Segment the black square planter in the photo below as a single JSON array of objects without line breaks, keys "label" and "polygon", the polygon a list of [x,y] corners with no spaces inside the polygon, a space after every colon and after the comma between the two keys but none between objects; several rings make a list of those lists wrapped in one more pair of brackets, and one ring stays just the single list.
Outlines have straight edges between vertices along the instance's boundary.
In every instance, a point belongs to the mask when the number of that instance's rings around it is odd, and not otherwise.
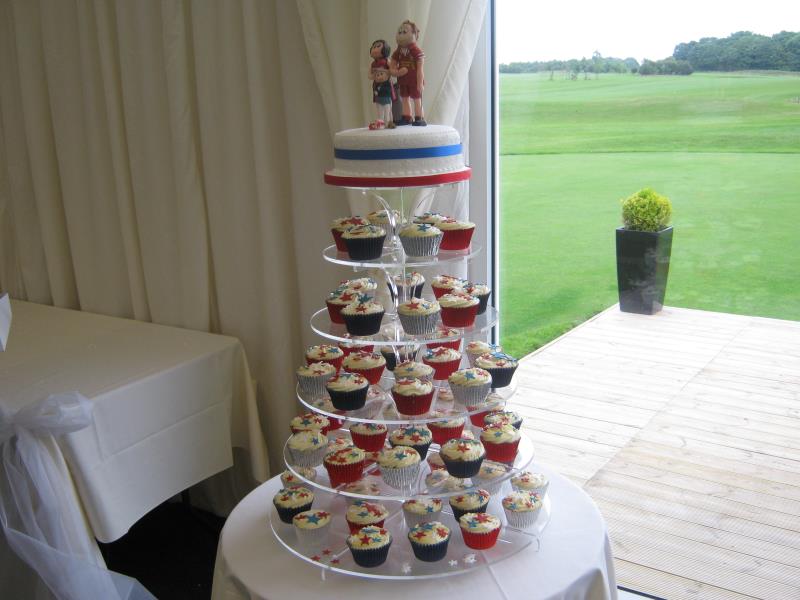
[{"label": "black square planter", "polygon": [[668,276],[673,233],[673,228],[669,227],[658,232],[647,232],[628,230],[624,228],[616,228],[616,246],[619,299],[621,311],[643,314],[654,314],[662,310]]}]

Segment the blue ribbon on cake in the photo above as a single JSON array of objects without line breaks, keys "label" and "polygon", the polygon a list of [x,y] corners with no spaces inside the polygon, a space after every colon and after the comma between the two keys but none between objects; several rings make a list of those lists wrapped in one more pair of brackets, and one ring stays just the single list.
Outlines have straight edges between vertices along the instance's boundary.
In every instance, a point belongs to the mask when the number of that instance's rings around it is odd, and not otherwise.
[{"label": "blue ribbon on cake", "polygon": [[462,144],[454,144],[456,145],[416,148],[355,150],[334,148],[334,154],[336,158],[348,160],[380,160],[403,159],[415,159],[441,157],[457,155],[462,153]]}]

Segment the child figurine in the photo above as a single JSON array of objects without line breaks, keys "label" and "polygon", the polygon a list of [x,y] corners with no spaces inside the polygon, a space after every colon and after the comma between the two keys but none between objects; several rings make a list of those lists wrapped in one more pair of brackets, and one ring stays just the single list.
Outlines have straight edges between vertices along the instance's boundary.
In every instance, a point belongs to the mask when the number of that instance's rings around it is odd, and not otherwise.
[{"label": "child figurine", "polygon": [[373,59],[368,77],[372,81],[373,101],[376,111],[376,120],[369,124],[369,129],[374,130],[388,128],[393,129],[395,125],[392,119],[392,102],[396,96],[390,79],[388,58],[390,53],[390,48],[385,40],[377,40],[371,45],[370,55]]},{"label": "child figurine", "polygon": [[[422,94],[424,87],[424,75],[423,68],[424,54],[422,50],[416,43],[419,36],[419,31],[415,23],[407,20],[399,26],[396,36],[398,47],[391,56],[391,75],[397,77],[399,92],[402,103],[402,117],[396,125],[406,125],[423,126],[427,125],[424,116],[422,104]],[[411,99],[414,100],[413,121]]]}]

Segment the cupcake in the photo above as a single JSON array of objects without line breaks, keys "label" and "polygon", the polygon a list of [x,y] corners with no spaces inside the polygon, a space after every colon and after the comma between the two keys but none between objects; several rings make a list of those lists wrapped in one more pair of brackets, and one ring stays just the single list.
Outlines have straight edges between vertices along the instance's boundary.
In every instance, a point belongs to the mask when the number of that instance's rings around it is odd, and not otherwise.
[{"label": "cupcake", "polygon": [[405,518],[406,525],[410,528],[420,523],[438,520],[442,510],[442,501],[437,498],[419,498],[417,499],[410,499],[403,502],[402,507]]},{"label": "cupcake", "polygon": [[465,514],[459,518],[459,524],[462,534],[464,542],[469,548],[483,550],[493,547],[497,541],[501,528],[501,523],[500,519],[492,515],[483,512]]},{"label": "cupcake", "polygon": [[369,225],[369,221],[362,217],[358,216],[347,217],[334,219],[331,224],[331,232],[335,242],[337,250],[341,252],[347,252],[347,247],[342,238],[342,233],[351,227],[358,226]]},{"label": "cupcake", "polygon": [[375,385],[379,383],[386,365],[386,361],[381,354],[361,351],[352,351],[344,359],[342,367],[345,371],[362,375],[371,384]]},{"label": "cupcake", "polygon": [[512,486],[515,490],[531,492],[537,494],[543,499],[545,496],[549,485],[549,481],[545,474],[525,471],[510,479]]},{"label": "cupcake", "polygon": [[458,522],[462,516],[468,513],[484,513],[488,505],[490,498],[490,493],[484,489],[480,489],[449,497],[449,503],[455,519]]},{"label": "cupcake", "polygon": [[379,423],[360,423],[355,423],[350,426],[350,433],[354,444],[358,447],[366,451],[373,452],[380,451],[384,446],[388,431],[387,426]]},{"label": "cupcake", "polygon": [[408,360],[401,363],[396,366],[393,373],[397,382],[401,379],[414,378],[426,381],[432,381],[434,372],[434,368],[423,363],[417,362],[412,360]]},{"label": "cupcake", "polygon": [[484,420],[486,416],[498,410],[504,403],[503,398],[496,393],[492,392],[487,396],[484,404],[485,409],[474,412],[470,408],[470,420],[473,425],[481,429],[486,426]]},{"label": "cupcake", "polygon": [[419,348],[418,344],[411,344],[403,346],[384,346],[380,348],[380,352],[386,361],[386,368],[390,371],[394,371],[397,365],[413,360]]},{"label": "cupcake", "polygon": [[355,447],[353,443],[350,438],[344,437],[335,437],[337,438],[330,439],[328,443],[326,454],[340,449],[346,448],[350,448]]},{"label": "cupcake", "polygon": [[447,219],[439,222],[436,226],[443,232],[443,238],[439,247],[443,250],[463,250],[468,248],[475,229],[475,224],[467,221],[462,221],[454,219]]},{"label": "cupcake", "polygon": [[336,346],[325,344],[312,346],[306,350],[305,358],[308,365],[318,362],[323,362],[333,365],[338,373],[344,357],[343,351]]},{"label": "cupcake", "polygon": [[366,378],[360,375],[353,373],[343,372],[327,382],[326,389],[330,396],[333,406],[339,410],[348,411],[360,409],[365,405],[369,387],[369,383]]},{"label": "cupcake", "polygon": [[463,279],[448,275],[437,275],[432,281],[431,286],[434,294],[437,299],[446,294],[450,293],[454,290],[460,290],[470,282]]},{"label": "cupcake", "polygon": [[331,523],[331,514],[323,510],[306,510],[295,515],[292,519],[292,523],[299,543],[304,547],[311,548],[324,545],[328,535]]},{"label": "cupcake", "polygon": [[397,380],[391,389],[391,393],[399,413],[405,415],[420,415],[429,411],[432,403],[433,393],[433,386],[431,382],[421,380],[414,378],[402,378]]},{"label": "cupcake", "polygon": [[280,477],[283,488],[301,487],[305,485],[306,482],[294,473],[297,472],[305,479],[313,482],[316,478],[316,470],[311,468],[305,468],[297,466],[290,467],[295,471],[289,470],[285,470]]},{"label": "cupcake", "polygon": [[361,567],[369,568],[379,566],[386,561],[392,541],[391,533],[385,529],[377,527],[363,527],[356,533],[350,535],[346,541],[347,545],[351,552],[354,562]]},{"label": "cupcake", "polygon": [[358,278],[343,280],[340,282],[338,288],[348,290],[357,293],[369,293],[374,292],[377,288],[377,283],[372,277],[361,277],[363,278]]},{"label": "cupcake", "polygon": [[415,483],[418,477],[420,469],[420,454],[410,446],[398,446],[390,449],[385,449],[381,451],[378,457],[378,462],[383,480],[390,486],[397,489],[408,489]]},{"label": "cupcake", "polygon": [[310,490],[304,487],[294,487],[287,489],[282,489],[277,492],[273,498],[273,503],[280,519],[284,523],[291,524],[294,516],[302,512],[311,508],[314,498],[314,493]]},{"label": "cupcake", "polygon": [[444,470],[435,470],[428,474],[425,479],[425,483],[429,490],[434,490],[438,492],[452,492],[461,491],[470,487],[468,479],[457,478],[450,475]]},{"label": "cupcake", "polygon": [[371,225],[361,225],[349,228],[342,233],[342,238],[346,246],[350,259],[358,261],[379,259],[383,252],[383,244],[386,237],[386,230],[382,227]]},{"label": "cupcake", "polygon": [[340,341],[337,346],[343,351],[345,358],[351,353],[355,351],[358,351],[370,353],[374,350],[374,343],[367,338],[362,338],[357,336],[353,336],[346,332],[342,337],[346,338],[349,341]]},{"label": "cupcake", "polygon": [[521,416],[515,412],[511,411],[497,411],[493,411],[484,416],[484,426],[497,425],[511,425],[516,429],[520,429],[523,420]]},{"label": "cupcake", "polygon": [[326,417],[317,413],[307,412],[293,418],[290,422],[290,428],[293,434],[303,431],[319,431],[326,434],[330,427],[330,422]]},{"label": "cupcake", "polygon": [[486,450],[486,455],[488,459],[508,464],[513,463],[516,456],[521,437],[520,432],[510,425],[493,425],[484,428],[481,433],[480,438]]},{"label": "cupcake", "polygon": [[491,294],[491,288],[484,284],[469,283],[463,288],[466,293],[478,299],[479,303],[477,314],[484,314],[487,308],[489,298]]},{"label": "cupcake", "polygon": [[304,431],[291,435],[287,442],[287,448],[291,459],[291,463],[301,467],[312,468],[321,464],[324,457],[327,452],[327,447],[328,441],[326,436],[318,431]]},{"label": "cupcake", "polygon": [[407,256],[414,257],[421,257],[436,256],[439,251],[440,244],[444,235],[442,231],[433,225],[422,223],[416,224],[408,224],[402,227],[399,231],[399,235],[400,241]]},{"label": "cupcake", "polygon": [[326,416],[329,420],[330,425],[329,426],[328,431],[333,431],[341,428],[343,421],[332,416],[334,414],[342,414],[342,412],[335,408],[328,397],[313,401],[312,406],[322,412],[326,413]]},{"label": "cupcake", "polygon": [[[381,495],[381,489],[379,485],[373,481],[365,478],[357,481],[346,484],[342,489],[342,491],[353,494],[357,494],[363,496],[368,496],[373,497]],[[353,504],[361,499],[348,496],[347,501],[348,499],[349,504]]]},{"label": "cupcake", "polygon": [[473,478],[474,482],[491,493],[495,493],[499,490],[504,478],[508,472],[508,468],[503,464],[488,460],[484,460],[478,473]]},{"label": "cupcake", "polygon": [[325,391],[325,383],[336,375],[337,369],[333,364],[319,361],[304,365],[300,367],[296,370],[296,377],[299,388],[304,397],[310,399],[321,397]]},{"label": "cupcake", "polygon": [[389,513],[383,504],[376,503],[365,500],[356,500],[347,509],[345,516],[351,534],[357,532],[363,527],[371,526],[378,527],[383,527],[384,522]]},{"label": "cupcake", "polygon": [[[425,278],[421,273],[413,271],[405,275],[395,275],[392,280],[397,290],[398,297],[400,301],[409,300],[414,297],[418,298],[422,297],[422,293],[425,282]],[[391,285],[387,283],[393,302],[395,298],[394,290]]]},{"label": "cupcake", "polygon": [[505,387],[509,385],[518,365],[518,361],[512,357],[501,352],[485,353],[475,360],[475,366],[488,370],[492,377],[492,388],[498,388]]},{"label": "cupcake", "polygon": [[507,519],[508,525],[520,529],[526,529],[533,526],[538,518],[542,505],[542,501],[539,495],[532,492],[524,491],[515,491],[503,498],[502,503]]},{"label": "cupcake", "polygon": [[426,348],[430,349],[442,346],[458,351],[460,350],[463,332],[457,329],[446,327],[440,324],[433,333],[433,336],[440,341],[430,342],[426,344]]},{"label": "cupcake", "polygon": [[[431,471],[442,470],[447,470],[442,459],[438,452],[429,453],[426,459],[431,470]],[[431,429],[432,435],[434,431]]]},{"label": "cupcake", "polygon": [[420,215],[416,215],[412,218],[414,223],[424,223],[428,224],[435,225],[440,222],[451,218],[446,216],[439,213],[431,212],[426,212]]},{"label": "cupcake", "polygon": [[[392,228],[392,222],[388,211],[384,209],[372,212],[367,215],[367,218],[372,225],[380,226],[388,231]],[[394,225],[396,227],[400,224],[401,218],[399,211],[393,210],[391,215],[393,219]]]},{"label": "cupcake", "polygon": [[341,309],[357,300],[359,293],[346,289],[338,288],[327,295],[326,300],[326,305],[330,320],[334,323],[343,325],[344,321],[341,315]]},{"label": "cupcake", "polygon": [[430,429],[424,425],[408,426],[399,428],[393,431],[389,436],[389,442],[392,447],[403,446],[410,447],[417,451],[421,459],[425,459],[432,441],[432,434]]},{"label": "cupcake", "polygon": [[445,558],[447,552],[450,535],[450,529],[438,521],[431,521],[418,524],[411,528],[408,534],[408,538],[415,556],[419,560],[426,562],[435,562]]},{"label": "cupcake", "polygon": [[432,434],[433,442],[442,445],[449,440],[460,437],[465,423],[465,419],[460,417],[447,417],[439,411],[435,411],[430,413],[430,417],[441,416],[442,420],[427,423]]},{"label": "cupcake", "polygon": [[482,463],[487,454],[482,443],[476,440],[470,440],[463,438],[455,438],[448,441],[442,445],[439,453],[444,463],[449,474],[461,478],[472,477],[478,473]]},{"label": "cupcake", "polygon": [[427,350],[423,357],[423,363],[434,368],[433,378],[436,380],[446,380],[451,374],[457,370],[461,361],[461,353],[450,348],[441,346]]},{"label": "cupcake", "polygon": [[366,459],[365,452],[359,448],[354,446],[349,448],[344,448],[335,450],[326,454],[324,458],[323,463],[328,473],[332,487],[337,487],[342,484],[354,482],[361,479]]},{"label": "cupcake", "polygon": [[360,295],[357,301],[348,305],[342,309],[341,314],[348,332],[352,335],[367,336],[376,334],[380,331],[381,323],[385,310],[381,304],[370,297],[365,295]]},{"label": "cupcake", "polygon": [[465,350],[470,366],[475,366],[475,360],[481,355],[487,353],[502,352],[502,348],[500,345],[492,344],[482,341],[471,341],[466,346]]},{"label": "cupcake", "polygon": [[484,402],[491,388],[492,380],[488,371],[475,367],[458,370],[451,374],[448,378],[448,383],[456,401],[460,402],[469,408],[474,408]]},{"label": "cupcake", "polygon": [[[479,303],[478,299],[466,294],[449,293],[444,295],[439,298],[439,303],[441,307],[441,318],[444,325],[450,327],[468,327],[473,325],[475,320]],[[343,311],[347,310],[347,306]]]},{"label": "cupcake", "polygon": [[438,302],[421,299],[413,299],[399,304],[397,308],[398,317],[406,334],[413,335],[423,335],[430,334],[436,331],[440,312],[440,306]]}]

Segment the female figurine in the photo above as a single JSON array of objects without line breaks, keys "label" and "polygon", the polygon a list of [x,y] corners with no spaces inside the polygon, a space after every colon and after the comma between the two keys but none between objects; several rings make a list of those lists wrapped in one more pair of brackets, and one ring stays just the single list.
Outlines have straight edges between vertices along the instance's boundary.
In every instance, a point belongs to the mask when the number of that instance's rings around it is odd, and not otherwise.
[{"label": "female figurine", "polygon": [[385,40],[377,40],[371,45],[370,55],[373,59],[368,77],[372,82],[373,101],[376,112],[376,120],[369,124],[369,130],[383,129],[387,127],[391,129],[395,127],[392,117],[392,102],[395,97],[394,88],[390,79],[388,57],[391,50]]},{"label": "female figurine", "polygon": [[[399,26],[396,36],[396,40],[398,47],[391,56],[391,66],[390,73],[398,78],[398,90],[402,103],[402,117],[396,125],[408,125],[423,126],[427,125],[424,116],[422,104],[422,94],[424,87],[424,75],[423,68],[424,54],[422,50],[416,43],[419,36],[419,31],[415,23],[407,20]],[[411,99],[414,101],[413,121]]]}]

